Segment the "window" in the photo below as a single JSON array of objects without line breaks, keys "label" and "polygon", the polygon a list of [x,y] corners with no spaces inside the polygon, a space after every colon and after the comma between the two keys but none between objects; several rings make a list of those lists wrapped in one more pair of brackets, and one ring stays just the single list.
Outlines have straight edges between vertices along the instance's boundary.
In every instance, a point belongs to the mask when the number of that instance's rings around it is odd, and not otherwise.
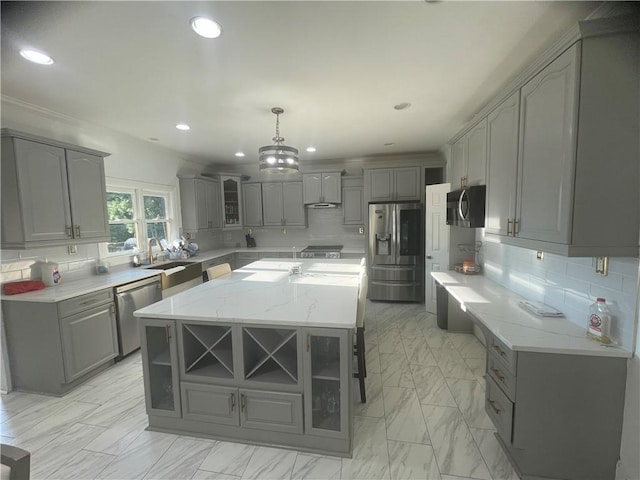
[{"label": "window", "polygon": [[170,187],[149,186],[149,188],[113,183],[107,181],[107,203],[110,233],[110,241],[101,246],[101,257],[123,257],[128,261],[129,256],[135,253],[147,251],[148,239],[155,238],[170,242],[176,234],[172,231],[173,205],[174,188]]}]

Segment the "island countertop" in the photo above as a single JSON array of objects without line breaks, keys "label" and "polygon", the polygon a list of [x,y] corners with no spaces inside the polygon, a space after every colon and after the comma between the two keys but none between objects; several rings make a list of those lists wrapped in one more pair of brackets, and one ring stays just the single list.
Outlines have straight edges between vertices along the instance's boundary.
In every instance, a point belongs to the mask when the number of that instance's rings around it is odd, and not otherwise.
[{"label": "island countertop", "polygon": [[[135,316],[147,318],[196,320],[203,321],[336,328],[355,328],[357,304],[358,278],[361,261],[353,259],[328,260],[308,259],[291,260],[267,258],[253,263],[224,276],[209,281],[135,312]],[[289,274],[292,266],[301,266],[302,274]]]},{"label": "island countertop", "polygon": [[585,329],[564,318],[540,317],[526,311],[518,305],[524,298],[481,275],[466,275],[454,272],[432,272],[431,276],[439,283],[445,287],[448,293],[460,303],[470,314],[510,348],[515,351],[522,351],[610,357],[631,357],[631,352],[618,346],[606,346],[596,341],[587,338]]}]

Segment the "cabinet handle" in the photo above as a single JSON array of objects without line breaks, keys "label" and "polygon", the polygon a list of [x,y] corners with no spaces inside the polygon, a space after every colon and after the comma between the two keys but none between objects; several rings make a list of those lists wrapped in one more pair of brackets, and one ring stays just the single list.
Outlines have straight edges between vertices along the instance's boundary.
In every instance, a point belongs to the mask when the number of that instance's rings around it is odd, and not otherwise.
[{"label": "cabinet handle", "polygon": [[500,414],[501,410],[500,408],[496,407],[496,402],[492,400],[489,400],[489,404],[492,408],[496,414]]},{"label": "cabinet handle", "polygon": [[307,335],[306,350],[308,353],[310,350],[310,335]]},{"label": "cabinet handle", "polygon": [[507,236],[511,235],[513,234],[511,226],[514,220],[508,219],[507,226]]},{"label": "cabinet handle", "polygon": [[81,238],[80,224],[79,226],[79,224],[75,226],[76,232],[76,238]]},{"label": "cabinet handle", "polygon": [[244,394],[242,394],[240,395],[241,403],[240,401],[241,412],[243,412],[245,410],[246,406],[246,398]]},{"label": "cabinet handle", "polygon": [[68,238],[73,238],[73,227],[70,225],[66,227],[67,233]]},{"label": "cabinet handle", "polygon": [[499,370],[494,367],[491,367],[491,369],[497,377],[501,382],[504,382],[504,377]]},{"label": "cabinet handle", "polygon": [[506,356],[506,353],[496,345],[494,344],[493,346],[494,350],[496,350],[502,357]]},{"label": "cabinet handle", "polygon": [[166,339],[167,343],[169,343],[171,338],[171,330],[170,325],[165,325],[165,331]]},{"label": "cabinet handle", "polygon": [[519,221],[514,219],[513,222],[513,236],[516,236],[519,232],[517,227],[519,223]]},{"label": "cabinet handle", "polygon": [[236,402],[235,399],[235,394],[233,393],[230,394],[230,399],[231,411],[234,411],[235,409]]}]

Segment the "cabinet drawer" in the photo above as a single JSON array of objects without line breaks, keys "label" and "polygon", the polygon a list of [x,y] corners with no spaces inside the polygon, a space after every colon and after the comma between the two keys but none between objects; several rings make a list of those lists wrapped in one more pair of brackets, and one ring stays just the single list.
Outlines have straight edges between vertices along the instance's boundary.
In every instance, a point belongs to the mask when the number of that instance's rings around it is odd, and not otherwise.
[{"label": "cabinet drawer", "polygon": [[504,363],[504,367],[506,368],[514,375],[516,374],[517,358],[517,353],[513,351],[509,348],[501,341],[491,334],[488,339],[487,344],[488,351],[496,354]]},{"label": "cabinet drawer", "polygon": [[197,384],[181,382],[182,410],[182,415],[185,420],[190,420],[229,425],[239,425],[238,406],[238,397],[236,388]]},{"label": "cabinet drawer", "polygon": [[101,304],[112,302],[114,298],[112,289],[105,289],[103,290],[83,295],[70,299],[62,301],[58,303],[58,312],[60,317],[65,317],[88,309]]},{"label": "cabinet drawer", "polygon": [[487,364],[487,371],[496,384],[498,384],[510,399],[515,402],[516,382],[517,381],[516,376],[509,371],[508,366],[505,361],[503,361],[501,356],[494,350],[490,350],[488,355]]},{"label": "cabinet drawer", "polygon": [[514,405],[502,391],[490,376],[486,383],[486,390],[485,409],[503,440],[507,445],[511,444],[513,420],[513,409]]}]

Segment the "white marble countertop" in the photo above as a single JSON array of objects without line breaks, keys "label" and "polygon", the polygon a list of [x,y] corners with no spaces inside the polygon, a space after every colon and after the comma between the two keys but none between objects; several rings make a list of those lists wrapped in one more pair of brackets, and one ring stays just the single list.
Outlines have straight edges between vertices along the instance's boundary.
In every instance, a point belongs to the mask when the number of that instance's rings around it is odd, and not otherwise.
[{"label": "white marble countertop", "polygon": [[50,302],[58,302],[104,289],[111,288],[154,276],[161,274],[162,270],[147,269],[141,268],[130,268],[128,269],[119,271],[112,273],[101,275],[86,276],[72,281],[63,281],[60,285],[43,288],[45,289],[14,295],[2,295],[1,300],[7,301]]},{"label": "white marble countertop", "polygon": [[522,309],[518,304],[524,298],[481,275],[466,275],[454,272],[432,272],[431,276],[439,283],[444,285],[450,295],[463,305],[470,314],[510,348],[515,351],[519,351],[630,358],[631,352],[615,345],[608,347],[586,337],[586,330],[564,318],[539,317]]},{"label": "white marble countertop", "polygon": [[[179,319],[221,322],[355,329],[360,261],[355,259],[325,260],[306,259],[292,260],[275,258],[259,260],[242,268],[144,308],[134,312],[137,317],[164,319]],[[302,265],[302,274],[289,275],[289,268],[295,265]]]},{"label": "white marble countertop", "polygon": [[[59,285],[50,287],[40,290],[14,295],[0,295],[1,300],[6,301],[51,302],[58,302],[81,295],[95,292],[107,288],[111,288],[138,280],[161,274],[163,270],[155,270],[151,268],[137,268],[122,266],[113,269],[112,273],[100,275],[88,275],[68,282],[63,276],[63,282]],[[195,256],[183,261],[194,263],[200,263],[226,255],[238,252],[278,253],[287,252],[293,247],[258,247],[254,248],[228,248],[214,249],[200,252]],[[364,255],[364,251],[353,249],[343,249],[343,253],[360,253]]]}]

